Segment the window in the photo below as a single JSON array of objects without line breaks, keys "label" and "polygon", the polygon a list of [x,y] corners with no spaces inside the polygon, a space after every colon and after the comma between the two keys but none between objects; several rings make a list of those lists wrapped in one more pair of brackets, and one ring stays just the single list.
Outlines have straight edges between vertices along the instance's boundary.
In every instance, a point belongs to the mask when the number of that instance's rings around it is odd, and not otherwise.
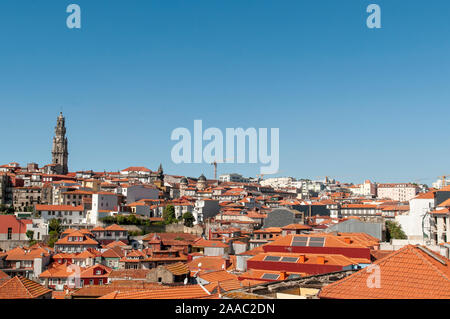
[{"label": "window", "polygon": [[90,281],[89,279],[89,284],[92,285],[94,284],[94,280],[92,278]]},{"label": "window", "polygon": [[12,228],[8,228],[7,239],[10,240],[12,239]]}]

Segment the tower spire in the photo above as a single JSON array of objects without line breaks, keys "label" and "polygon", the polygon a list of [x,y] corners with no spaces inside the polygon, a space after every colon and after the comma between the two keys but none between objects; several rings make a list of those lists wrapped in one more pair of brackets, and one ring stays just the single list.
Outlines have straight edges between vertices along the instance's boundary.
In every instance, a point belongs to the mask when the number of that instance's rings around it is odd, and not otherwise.
[{"label": "tower spire", "polygon": [[52,156],[52,163],[58,165],[57,170],[59,173],[64,175],[68,173],[68,143],[67,139],[65,135],[66,134],[65,119],[61,111],[57,119],[57,124],[55,128],[55,135],[53,139]]}]

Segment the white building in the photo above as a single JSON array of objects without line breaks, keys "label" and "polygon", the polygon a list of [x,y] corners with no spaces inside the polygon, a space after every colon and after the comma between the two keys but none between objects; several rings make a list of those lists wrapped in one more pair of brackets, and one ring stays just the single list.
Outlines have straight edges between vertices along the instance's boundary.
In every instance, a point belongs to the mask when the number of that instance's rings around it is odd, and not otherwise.
[{"label": "white building", "polygon": [[422,240],[425,232],[425,236],[430,236],[429,228],[430,230],[429,217],[425,215],[433,210],[435,206],[436,202],[435,196],[435,192],[428,192],[420,194],[409,201],[410,210],[408,215],[400,215],[395,217],[395,219],[400,225],[405,233],[408,237],[408,239],[415,240]]},{"label": "white building", "polygon": [[59,219],[62,225],[82,224],[86,223],[86,213],[83,206],[59,205],[41,205],[39,204],[34,207],[36,211],[40,216],[40,218],[44,220],[47,224],[51,219]]},{"label": "white building", "polygon": [[419,187],[416,185],[408,183],[393,183],[389,184],[378,184],[377,189],[377,197],[381,199],[391,199],[397,201],[408,201],[412,199],[416,196],[419,191]]},{"label": "white building", "polygon": [[119,211],[118,202],[118,195],[113,193],[104,192],[100,192],[92,195],[92,209],[88,212],[86,217],[87,223],[95,225],[98,223],[99,219],[104,217],[113,215]]},{"label": "white building", "polygon": [[264,180],[260,181],[260,185],[265,186],[270,186],[277,189],[280,188],[284,188],[291,187],[293,182],[294,182],[294,178],[290,177],[274,177],[272,178],[268,178]]},{"label": "white building", "polygon": [[142,199],[158,199],[159,197],[159,191],[157,187],[153,185],[132,185],[130,186],[121,188],[121,191],[122,195],[126,197],[126,203],[129,204],[136,202]]},{"label": "white building", "polygon": [[195,219],[194,225],[201,223],[203,223],[205,219],[214,217],[215,216],[219,213],[220,209],[219,202],[218,200],[206,199],[196,200],[194,209],[192,213]]},{"label": "white building", "polygon": [[232,174],[224,174],[219,176],[219,181],[222,182],[233,182],[248,183],[249,181],[249,179],[242,176],[242,175],[234,173],[230,173]]},{"label": "white building", "polygon": [[349,188],[353,195],[357,196],[361,196],[365,197],[370,196],[376,196],[377,192],[377,188],[375,183],[373,183],[369,180],[366,180],[365,182],[361,184],[355,185],[354,186]]}]

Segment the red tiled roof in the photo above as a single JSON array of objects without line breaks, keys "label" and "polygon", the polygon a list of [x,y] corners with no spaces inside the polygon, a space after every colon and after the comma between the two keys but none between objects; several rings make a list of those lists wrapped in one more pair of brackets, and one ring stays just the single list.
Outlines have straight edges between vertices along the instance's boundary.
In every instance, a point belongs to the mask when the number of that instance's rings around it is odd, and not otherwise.
[{"label": "red tiled roof", "polygon": [[83,206],[79,206],[63,205],[43,205],[37,204],[35,207],[36,211],[82,211],[84,210]]},{"label": "red tiled roof", "polygon": [[199,299],[208,298],[212,295],[204,289],[199,285],[189,285],[191,286],[173,287],[168,287],[160,289],[154,289],[142,291],[134,292],[121,292],[117,291],[104,296],[98,299]]},{"label": "red tiled roof", "polygon": [[[442,256],[432,253],[420,246],[408,245],[384,258],[378,260],[371,266],[363,269],[343,279],[324,287],[319,294],[319,298],[356,299],[450,299],[450,260]],[[378,273],[379,280],[375,279]]]},{"label": "red tiled roof", "polygon": [[34,299],[42,296],[46,294],[52,292],[40,284],[29,279],[22,277],[16,276],[5,282],[0,286],[0,299]]}]

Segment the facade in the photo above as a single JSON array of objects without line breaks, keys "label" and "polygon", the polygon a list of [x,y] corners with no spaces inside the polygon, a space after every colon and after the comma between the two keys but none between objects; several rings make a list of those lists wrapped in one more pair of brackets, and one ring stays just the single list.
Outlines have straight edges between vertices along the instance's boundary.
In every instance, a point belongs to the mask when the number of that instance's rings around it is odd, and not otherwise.
[{"label": "facade", "polygon": [[12,191],[13,197],[13,205],[16,210],[23,210],[26,208],[32,207],[37,204],[41,204],[41,188],[37,186],[30,186],[28,187],[14,187]]},{"label": "facade", "polygon": [[211,218],[215,216],[219,213],[220,209],[219,202],[218,200],[206,199],[196,200],[194,209],[192,213],[195,219],[194,225],[201,223],[203,223],[206,219]]},{"label": "facade", "polygon": [[55,251],[59,252],[70,253],[77,253],[82,252],[89,248],[97,249],[99,245],[99,243],[88,235],[79,231],[73,231],[66,236],[58,240],[55,244]]},{"label": "facade", "polygon": [[402,201],[400,202],[408,201],[412,199],[416,196],[419,191],[419,187],[417,185],[406,183],[401,183],[397,184],[377,184],[377,197],[381,199],[391,199],[397,201]]},{"label": "facade", "polygon": [[283,227],[292,224],[304,224],[304,213],[297,210],[291,209],[282,208],[278,208],[267,214],[267,216],[264,220],[264,228],[275,227]]},{"label": "facade", "polygon": [[58,219],[63,226],[85,224],[86,220],[86,213],[83,206],[59,205],[36,205],[35,210],[40,216],[44,221],[48,222],[52,219]]},{"label": "facade", "polygon": [[234,173],[230,173],[232,174],[224,174],[219,176],[219,181],[222,182],[233,182],[248,183],[249,181],[249,179],[242,176],[242,175]]}]

